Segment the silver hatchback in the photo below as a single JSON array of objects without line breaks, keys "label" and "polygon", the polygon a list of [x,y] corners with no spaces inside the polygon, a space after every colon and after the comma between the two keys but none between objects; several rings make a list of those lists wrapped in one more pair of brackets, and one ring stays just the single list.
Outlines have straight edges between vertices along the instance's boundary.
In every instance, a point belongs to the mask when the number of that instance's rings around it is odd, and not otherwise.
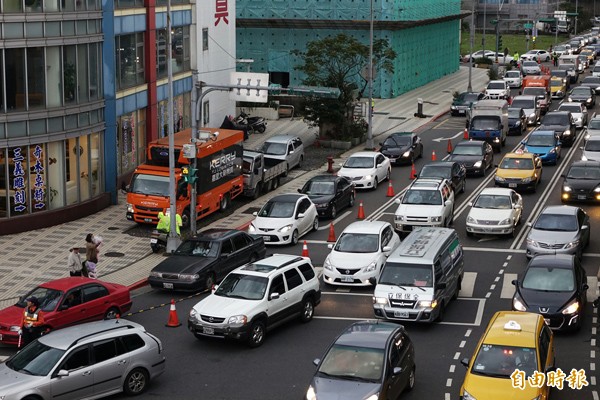
[{"label": "silver hatchback", "polygon": [[0,399],[6,400],[21,399],[67,399],[99,398],[122,392],[132,396],[143,392],[151,380],[164,372],[165,366],[165,358],[161,341],[149,333],[140,325],[126,320],[118,319],[87,323],[55,331],[32,342],[0,365]]}]

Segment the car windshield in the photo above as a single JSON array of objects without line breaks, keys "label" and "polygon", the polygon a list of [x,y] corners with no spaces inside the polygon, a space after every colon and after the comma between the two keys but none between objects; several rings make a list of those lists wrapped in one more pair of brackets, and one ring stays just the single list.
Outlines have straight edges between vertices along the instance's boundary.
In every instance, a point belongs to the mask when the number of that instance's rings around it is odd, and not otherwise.
[{"label": "car windshield", "polygon": [[546,93],[546,89],[542,87],[525,87],[523,91],[523,95],[528,95],[537,96],[535,97],[541,96],[545,97]]},{"label": "car windshield", "polygon": [[568,116],[567,114],[555,114],[547,113],[542,122],[543,125],[569,125]]},{"label": "car windshield", "polygon": [[335,251],[351,253],[373,253],[378,251],[379,247],[379,235],[375,234],[349,233],[343,233],[338,240],[334,248]]},{"label": "car windshield", "polygon": [[249,174],[252,172],[251,169],[250,170],[253,160],[253,158],[251,157],[245,157],[243,158],[242,169],[242,173],[245,174]]},{"label": "car windshield", "polygon": [[564,268],[540,267],[532,267],[527,270],[521,286],[525,289],[544,291],[560,292],[565,291],[573,291],[575,287],[575,279],[573,270]]},{"label": "car windshield", "polygon": [[131,181],[129,191],[134,193],[138,193],[169,197],[169,176],[162,176],[142,174],[134,174]]},{"label": "car windshield", "polygon": [[483,194],[478,197],[476,201],[472,206],[476,208],[495,209],[511,209],[511,201],[510,196],[502,195],[491,195]]},{"label": "car windshield", "polygon": [[575,65],[571,63],[564,63],[558,66],[560,67],[557,67],[561,70],[570,71],[568,70],[573,70],[575,69]]},{"label": "car windshield", "polygon": [[536,61],[524,61],[523,64],[524,67],[539,67],[539,66]]},{"label": "car windshield", "polygon": [[384,350],[374,348],[334,344],[330,349],[319,366],[318,373],[322,374],[329,378],[338,378],[351,380],[380,381],[384,367]]},{"label": "car windshield", "polygon": [[260,276],[249,275],[234,273],[230,273],[221,283],[216,290],[214,294],[217,296],[250,300],[259,300],[264,297],[268,283],[268,278]]},{"label": "car windshield", "polygon": [[437,190],[429,190],[409,189],[404,195],[402,200],[402,204],[410,204],[433,205],[442,205],[442,200],[441,193]]},{"label": "car windshield", "polygon": [[309,195],[330,195],[334,194],[335,190],[335,185],[333,181],[324,181],[316,180],[314,181],[309,181],[304,188],[302,192]]},{"label": "car windshield", "polygon": [[503,169],[531,170],[533,169],[533,163],[532,159],[528,158],[515,158],[505,157],[502,161],[500,168]]},{"label": "car windshield", "polygon": [[566,75],[566,73],[567,71],[563,69],[558,69],[560,70],[555,70],[551,71],[551,76],[554,77],[564,78]]},{"label": "car windshield", "polygon": [[425,165],[419,173],[419,177],[436,178],[441,178],[450,179],[451,175],[451,166],[431,165]]},{"label": "car windshield", "polygon": [[474,117],[471,122],[471,129],[476,130],[495,130],[499,128],[500,122],[499,118],[479,117]]},{"label": "car windshield", "polygon": [[526,142],[528,146],[532,146],[549,147],[555,146],[555,139],[553,136],[549,135],[538,135],[532,134]]},{"label": "car windshield", "polygon": [[521,118],[521,109],[519,108],[509,108],[508,111],[508,117],[511,118],[517,119]]},{"label": "car windshield", "polygon": [[490,82],[487,87],[487,89],[499,90],[503,90],[506,88],[506,84],[503,82]]},{"label": "car windshield", "polygon": [[465,103],[469,103],[478,101],[479,97],[479,94],[473,93],[467,93],[463,96],[461,97],[463,102]]},{"label": "car windshield", "polygon": [[401,286],[432,287],[433,283],[432,270],[432,266],[424,264],[410,264],[402,263],[386,262],[385,266],[382,271],[378,284],[386,285]]},{"label": "car windshield", "polygon": [[582,109],[580,103],[576,103],[574,104],[564,104],[559,107],[559,111],[568,111],[574,114],[582,113]]},{"label": "car windshield", "polygon": [[595,118],[591,120],[590,121],[588,124],[587,129],[593,129],[600,130],[600,119],[596,118]]},{"label": "car windshield", "polygon": [[400,136],[402,135],[395,135],[391,137],[388,137],[384,142],[384,146],[393,147],[402,147],[411,144],[412,140],[411,136],[406,135]]},{"label": "car windshield", "polygon": [[508,78],[516,78],[520,77],[520,73],[517,71],[507,71],[504,76]]},{"label": "car windshield", "polygon": [[30,375],[41,376],[46,376],[54,367],[66,351],[64,350],[48,346],[36,340],[31,343],[6,361],[6,366],[12,370]]},{"label": "car windshield", "polygon": [[271,155],[286,155],[287,147],[288,146],[284,143],[274,142],[265,142],[262,146],[260,150],[266,154]]},{"label": "car windshield", "polygon": [[351,157],[347,159],[343,166],[343,167],[348,168],[374,168],[374,161],[375,161],[373,157],[367,157],[357,156],[355,157]]},{"label": "car windshield", "polygon": [[175,254],[180,255],[200,257],[217,257],[218,253],[219,246],[218,242],[203,240],[189,240],[182,243],[177,249]]},{"label": "car windshield", "polygon": [[39,302],[39,306],[41,310],[47,312],[54,311],[59,301],[63,294],[63,292],[58,290],[42,287],[38,287],[21,298],[15,305],[22,308],[26,307],[26,299],[33,297],[37,298]]},{"label": "car windshield", "polygon": [[272,200],[267,202],[259,212],[258,215],[259,217],[278,218],[288,218],[293,216],[295,208],[295,202],[288,202],[276,201]]},{"label": "car windshield", "polygon": [[572,166],[567,174],[567,178],[573,179],[592,180],[600,180],[600,170],[594,167],[590,167]]},{"label": "car windshield", "polygon": [[481,156],[482,154],[482,147],[479,145],[476,146],[472,145],[457,145],[454,150],[453,153],[455,155],[474,155]]},{"label": "car windshield", "polygon": [[[573,89],[571,92],[572,95],[582,95],[587,96],[591,95],[590,89],[587,87],[581,87],[581,86]],[[569,111],[571,111],[567,105],[562,105],[561,108],[563,108]],[[579,107],[573,107],[573,109],[577,109]]]},{"label": "car windshield", "polygon": [[509,346],[505,346],[483,343],[476,356],[472,366],[471,372],[475,374],[499,378],[510,378],[511,374],[517,369],[525,372],[526,376],[531,376],[538,368],[536,353],[534,348],[525,348]]},{"label": "car windshield", "polygon": [[530,99],[516,99],[512,101],[511,107],[526,109],[531,109],[535,108],[536,104],[536,103],[535,99],[528,100]]},{"label": "car windshield", "polygon": [[600,151],[600,140],[588,140],[585,145],[584,150],[589,151]]},{"label": "car windshield", "polygon": [[533,228],[538,230],[557,231],[573,231],[573,232],[578,230],[578,225],[577,220],[575,215],[555,214],[545,213],[539,214],[539,216],[533,227]]}]

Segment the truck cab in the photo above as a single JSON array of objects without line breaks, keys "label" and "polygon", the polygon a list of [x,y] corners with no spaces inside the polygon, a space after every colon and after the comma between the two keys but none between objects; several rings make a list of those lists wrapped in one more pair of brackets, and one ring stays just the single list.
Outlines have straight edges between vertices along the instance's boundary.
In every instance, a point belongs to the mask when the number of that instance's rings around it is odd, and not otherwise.
[{"label": "truck cab", "polygon": [[485,99],[474,104],[469,114],[468,131],[470,139],[477,140],[483,140],[491,144],[495,151],[499,153],[505,144],[509,126],[508,121],[508,101],[499,99],[497,100]]}]

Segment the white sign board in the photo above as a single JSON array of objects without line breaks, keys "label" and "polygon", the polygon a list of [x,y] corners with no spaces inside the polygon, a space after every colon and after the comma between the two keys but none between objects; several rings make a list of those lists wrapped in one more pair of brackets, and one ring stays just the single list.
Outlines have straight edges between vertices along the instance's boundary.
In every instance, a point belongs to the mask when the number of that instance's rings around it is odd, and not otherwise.
[{"label": "white sign board", "polygon": [[566,16],[567,12],[565,11],[555,11],[554,14],[554,18],[559,19],[559,20],[566,19]]},{"label": "white sign board", "polygon": [[236,101],[266,103],[268,99],[268,90],[249,89],[258,86],[265,87],[269,87],[269,73],[263,73],[237,72],[231,72],[230,77],[230,83],[232,86],[239,85],[240,87],[231,89],[230,94],[230,99]]}]

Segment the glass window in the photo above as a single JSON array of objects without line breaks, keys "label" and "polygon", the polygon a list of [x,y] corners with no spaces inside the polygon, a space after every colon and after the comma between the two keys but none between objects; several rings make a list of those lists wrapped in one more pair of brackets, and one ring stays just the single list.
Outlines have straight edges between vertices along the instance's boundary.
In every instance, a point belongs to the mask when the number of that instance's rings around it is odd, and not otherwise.
[{"label": "glass window", "polygon": [[[63,21],[62,24],[62,36],[75,36],[75,21]],[[74,1],[70,1],[71,5]]]},{"label": "glass window", "polygon": [[25,73],[24,52],[24,48],[18,48],[16,49],[5,49],[6,76],[11,78],[6,80],[6,89],[7,105],[8,111],[25,111]]},{"label": "glass window", "polygon": [[314,269],[308,264],[303,264],[299,266],[300,273],[301,272],[305,279],[307,281],[313,278],[315,275]]},{"label": "glass window", "polygon": [[44,118],[45,119],[40,119],[30,120],[29,123],[29,133],[31,136],[45,134],[46,132],[46,119]]},{"label": "glass window", "polygon": [[83,292],[84,302],[89,302],[103,297],[108,296],[109,292],[108,291],[104,286],[98,285],[92,285],[83,288]]},{"label": "glass window", "polygon": [[59,368],[59,370],[62,369],[69,371],[72,371],[81,368],[86,367],[90,365],[89,356],[88,346],[86,345],[73,351],[67,358]]},{"label": "glass window", "polygon": [[51,37],[56,37],[61,35],[60,30],[60,22],[46,22],[45,24],[46,36]]},{"label": "glass window", "polygon": [[144,163],[146,160],[146,121],[146,109],[141,109],[137,111],[136,147],[137,145],[137,165]]},{"label": "glass window", "polygon": [[80,136],[79,139],[79,169],[81,198],[79,199],[82,201],[89,199],[91,195],[90,188],[91,184],[90,179],[90,170],[89,166],[90,162],[89,155],[89,136]]},{"label": "glass window", "polygon": [[221,246],[221,254],[223,255],[230,254],[233,252],[233,248],[232,244],[230,240],[224,240]]},{"label": "glass window", "polygon": [[64,206],[66,201],[65,182],[65,158],[64,151],[65,147],[63,141],[56,141],[47,144],[48,152],[48,191],[50,204],[49,209],[55,209],[60,208]]},{"label": "glass window", "polygon": [[102,66],[101,59],[101,43],[90,43],[89,46],[89,101],[98,100],[102,95],[102,89],[100,84],[101,70]]},{"label": "glass window", "polygon": [[118,135],[117,139],[119,164],[118,173],[120,175],[132,170],[136,167],[135,146],[133,143],[135,138],[135,126],[136,128],[135,113],[130,113],[132,114],[125,115],[118,118]]},{"label": "glass window", "polygon": [[22,1],[20,0],[4,0],[3,3],[3,10],[1,10],[5,13],[18,12],[22,12],[23,10],[22,5]]},{"label": "glass window", "polygon": [[22,23],[4,23],[4,38],[7,39],[23,38],[24,36],[24,27]]},{"label": "glass window", "polygon": [[4,97],[4,67],[3,58],[3,54],[0,50],[0,113],[5,112],[5,111],[4,104],[5,106]]},{"label": "glass window", "polygon": [[46,67],[44,57],[44,48],[40,47],[27,49],[27,71],[28,93],[29,109],[45,108],[45,95],[46,91],[45,86],[45,73]]},{"label": "glass window", "polygon": [[83,149],[79,146],[77,138],[72,138],[65,141],[65,153],[66,191],[66,199],[67,205],[76,204],[79,200],[79,185],[80,181],[79,176],[79,165],[78,163],[79,155],[83,153]]},{"label": "glass window", "polygon": [[78,37],[80,35],[85,35],[88,33],[87,30],[87,20],[78,20],[76,24],[77,33]]},{"label": "glass window", "polygon": [[32,22],[26,24],[27,36],[28,38],[39,37],[43,37],[43,23],[41,22]]},{"label": "glass window", "polygon": [[115,339],[109,339],[104,341],[98,342],[93,344],[93,351],[94,359],[95,363],[99,363],[113,358],[117,356],[116,342]]},{"label": "glass window", "polygon": [[90,135],[90,148],[91,172],[90,176],[91,186],[91,192],[92,196],[96,196],[100,194],[102,187],[101,182],[104,182],[101,178],[101,135],[98,133],[94,133]]},{"label": "glass window", "polygon": [[127,352],[130,352],[143,347],[145,344],[144,340],[141,338],[136,334],[129,334],[131,335],[126,335],[121,338],[122,342],[123,342]]},{"label": "glass window", "polygon": [[7,166],[9,166],[7,162],[6,156],[5,149],[0,149],[0,217],[7,217],[8,215],[7,211],[8,207],[7,203],[8,201],[8,184],[7,186],[8,175]]},{"label": "glass window", "polygon": [[175,27],[172,36],[172,48],[174,61],[172,69],[174,74],[190,70],[190,30],[189,26],[184,26],[182,27]]},{"label": "glass window", "polygon": [[288,290],[291,290],[301,285],[303,281],[300,275],[296,269],[292,268],[284,273],[287,284]]},{"label": "glass window", "polygon": [[87,44],[83,44],[78,46],[77,51],[77,57],[78,61],[77,68],[77,74],[78,102],[80,103],[89,102],[89,91],[88,68],[88,49]]},{"label": "glass window", "polygon": [[45,64],[46,74],[47,86],[46,97],[47,107],[50,108],[58,107],[62,105],[62,84],[61,51],[59,46],[46,47],[46,66]]},{"label": "glass window", "polygon": [[277,276],[273,278],[269,293],[269,295],[274,294],[272,293],[277,293],[281,295],[286,292],[284,284],[283,277],[282,275],[277,275]]},{"label": "glass window", "polygon": [[63,80],[64,90],[63,94],[64,98],[64,103],[67,104],[74,103],[76,99],[77,71],[76,67],[77,63],[76,52],[76,46],[63,46]]},{"label": "glass window", "polygon": [[246,235],[242,233],[241,233],[239,234],[238,234],[232,238],[232,241],[235,251],[238,251],[245,248],[249,243],[249,241]]},{"label": "glass window", "polygon": [[117,89],[123,89],[144,83],[144,41],[142,32],[133,34],[116,36],[116,67]]},{"label": "glass window", "polygon": [[202,31],[202,47],[203,51],[207,51],[209,47],[209,41],[208,28],[203,28]]}]

